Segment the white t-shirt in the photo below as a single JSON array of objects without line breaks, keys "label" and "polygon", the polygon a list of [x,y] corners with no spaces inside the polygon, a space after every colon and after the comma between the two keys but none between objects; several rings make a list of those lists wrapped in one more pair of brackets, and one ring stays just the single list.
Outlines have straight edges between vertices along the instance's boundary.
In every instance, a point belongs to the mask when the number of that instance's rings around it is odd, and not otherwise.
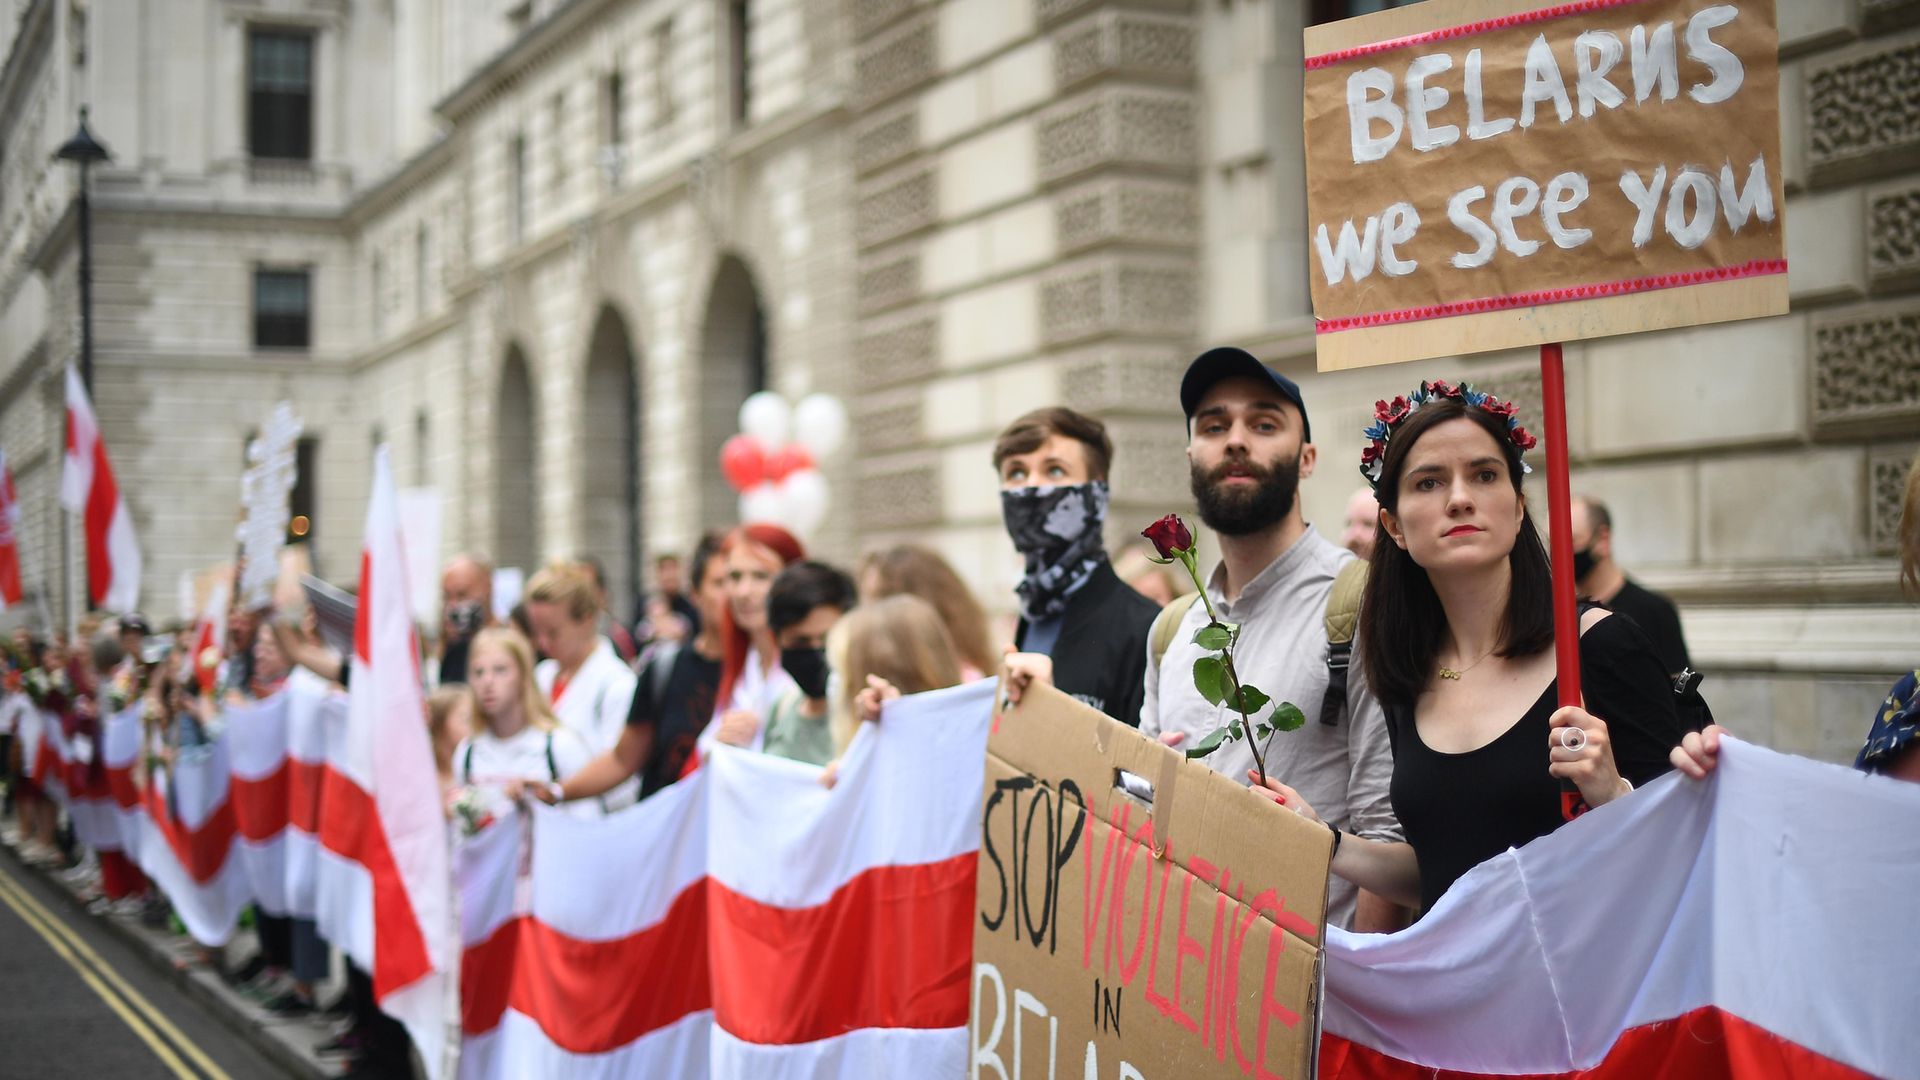
[{"label": "white t-shirt", "polygon": [[[559,668],[557,660],[544,660],[536,667],[536,682],[562,724],[581,735],[595,755],[610,751],[617,743],[625,727],[638,677],[619,657],[606,637],[599,637],[593,652],[575,673],[556,702],[552,696]],[[621,809],[638,801],[640,782],[636,776],[620,783],[599,800],[609,810]]]},{"label": "white t-shirt", "polygon": [[[455,778],[462,784],[479,787],[500,787],[512,779],[537,782],[564,781],[587,764],[594,755],[578,733],[564,726],[546,730],[529,725],[507,739],[501,739],[483,729],[461,742],[456,749],[454,759]],[[603,812],[598,800],[581,800],[565,805],[565,809],[579,817],[597,817]]]},{"label": "white t-shirt", "polygon": [[760,725],[749,748],[758,751],[764,748],[765,728],[775,703],[788,691],[797,687],[792,677],[778,664],[777,657],[771,670],[763,670],[762,661],[756,649],[749,648],[745,665],[733,688],[728,701],[717,703],[713,717],[700,739],[701,753],[709,753],[717,735],[720,720],[729,712],[743,710],[751,712],[759,718]]}]

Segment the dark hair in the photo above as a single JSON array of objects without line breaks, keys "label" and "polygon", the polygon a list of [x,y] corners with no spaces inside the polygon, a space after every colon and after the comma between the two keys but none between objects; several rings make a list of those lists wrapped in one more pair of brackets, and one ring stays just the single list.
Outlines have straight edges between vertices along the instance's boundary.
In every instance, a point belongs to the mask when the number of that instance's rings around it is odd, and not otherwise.
[{"label": "dark hair", "polygon": [[1060,435],[1079,441],[1084,446],[1090,480],[1107,480],[1114,451],[1113,445],[1101,421],[1065,407],[1053,406],[1032,411],[1018,418],[997,436],[993,451],[993,465],[997,473],[1008,457],[1034,452],[1051,436]]},{"label": "dark hair", "polygon": [[[696,544],[688,560],[690,573],[688,581],[693,589],[697,590],[705,575],[709,563],[722,552],[725,542],[725,534],[717,530],[711,530],[704,533]],[[670,556],[660,556],[664,559]],[[657,566],[660,560],[656,560]]]},{"label": "dark hair", "polygon": [[573,560],[577,565],[585,570],[597,588],[604,592],[607,587],[607,579],[604,564],[599,557],[589,554],[583,554],[578,556]]},{"label": "dark hair", "polygon": [[[1372,692],[1385,705],[1410,706],[1427,686],[1447,628],[1446,616],[1426,570],[1390,538],[1382,525],[1378,525],[1361,612],[1359,636],[1363,662]],[[1523,511],[1520,529],[1508,558],[1511,571],[1509,598],[1500,628],[1502,657],[1531,656],[1552,645],[1554,633],[1551,600],[1551,570],[1545,548],[1530,516]],[[1510,441],[1505,419],[1450,398],[1425,403],[1395,431],[1388,441],[1376,498],[1382,509],[1397,514],[1398,483],[1413,445],[1431,427],[1464,417],[1481,427],[1502,447],[1515,493],[1522,493],[1521,451]]]},{"label": "dark hair", "polygon": [[1584,506],[1587,512],[1591,531],[1596,533],[1604,529],[1610,531],[1612,526],[1611,514],[1606,504],[1593,496],[1583,495],[1575,497],[1574,501]]},{"label": "dark hair", "polygon": [[799,561],[784,568],[771,583],[767,604],[768,626],[775,634],[804,621],[817,607],[828,606],[844,612],[854,609],[857,591],[850,576],[835,567],[816,561]]}]

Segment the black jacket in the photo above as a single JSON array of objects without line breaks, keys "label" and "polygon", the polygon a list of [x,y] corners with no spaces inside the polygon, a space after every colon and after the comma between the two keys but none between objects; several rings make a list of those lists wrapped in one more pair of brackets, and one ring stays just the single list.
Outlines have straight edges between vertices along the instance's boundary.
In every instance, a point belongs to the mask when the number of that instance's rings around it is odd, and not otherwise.
[{"label": "black jacket", "polygon": [[[1147,646],[1151,625],[1161,609],[1122,581],[1108,564],[1102,564],[1085,584],[1068,599],[1059,638],[1052,652],[1054,684],[1063,692],[1131,726],[1138,727],[1143,699]],[[1016,648],[1025,641],[1028,626],[1023,618],[1016,629]]]}]

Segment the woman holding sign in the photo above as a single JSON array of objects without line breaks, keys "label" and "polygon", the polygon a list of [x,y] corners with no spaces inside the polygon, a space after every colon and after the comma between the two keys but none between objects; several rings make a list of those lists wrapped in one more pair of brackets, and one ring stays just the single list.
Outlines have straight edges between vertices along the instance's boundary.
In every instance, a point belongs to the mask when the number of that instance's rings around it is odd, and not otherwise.
[{"label": "woman holding sign", "polygon": [[[1469,388],[1438,382],[1379,406],[1360,465],[1381,504],[1378,532],[1357,635],[1368,678],[1383,705],[1395,753],[1390,797],[1408,842],[1390,843],[1336,834],[1332,872],[1389,899],[1430,910],[1457,878],[1482,861],[1552,831],[1563,822],[1560,778],[1574,782],[1589,807],[1609,802],[1668,769],[1668,753],[1684,734],[1670,682],[1644,634],[1630,620],[1592,609],[1581,620],[1580,650],[1586,707],[1557,708],[1549,557],[1527,512],[1522,455],[1535,441],[1516,420],[1514,406]],[[1262,786],[1282,804],[1314,818],[1292,789],[1269,779]]]}]

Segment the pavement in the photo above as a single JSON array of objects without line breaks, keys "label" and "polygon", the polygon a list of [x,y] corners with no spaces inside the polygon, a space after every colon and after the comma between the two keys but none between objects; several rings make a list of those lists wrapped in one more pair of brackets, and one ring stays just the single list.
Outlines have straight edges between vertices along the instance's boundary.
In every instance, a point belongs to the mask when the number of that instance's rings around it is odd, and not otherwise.
[{"label": "pavement", "polygon": [[[208,963],[209,958],[235,970],[258,950],[252,931],[243,929],[224,949],[204,952],[183,935],[144,925],[138,917],[90,913],[81,887],[54,871],[27,866],[12,849],[0,845],[0,1080],[18,1077],[174,1077],[183,1080],[245,1080],[259,1076],[330,1080],[341,1073],[345,1058],[320,1056],[317,1049],[332,1038],[336,1022],[322,1017],[286,1018],[269,1013],[260,1001],[220,977]],[[334,975],[316,989],[320,1002],[334,1001],[344,983],[336,959]]]}]

